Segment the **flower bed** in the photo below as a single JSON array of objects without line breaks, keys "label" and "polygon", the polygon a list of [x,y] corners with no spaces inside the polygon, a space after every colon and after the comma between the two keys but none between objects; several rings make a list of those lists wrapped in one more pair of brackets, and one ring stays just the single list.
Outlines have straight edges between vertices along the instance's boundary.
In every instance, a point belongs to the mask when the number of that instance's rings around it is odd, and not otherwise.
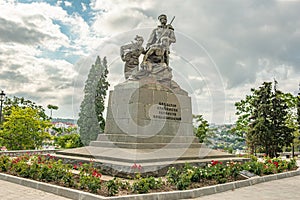
[{"label": "flower bed", "polygon": [[142,166],[135,164],[131,168],[137,172],[135,178],[129,180],[118,178],[114,178],[107,181],[102,180],[100,171],[93,166],[93,162],[75,165],[65,164],[61,160],[57,160],[53,157],[49,155],[45,156],[39,155],[40,156],[27,154],[16,158],[12,158],[4,155],[0,156],[0,172],[22,177],[58,185],[86,191],[104,196],[108,196],[145,193],[189,189],[229,182],[237,180],[244,179],[240,174],[241,170],[246,170],[260,176],[278,173],[286,171],[293,170],[297,168],[295,159],[286,160],[282,160],[278,158],[273,159],[266,157],[260,162],[254,156],[250,161],[245,163],[231,162],[224,163],[217,161],[213,161],[205,167],[196,167],[186,164],[183,168],[178,169],[170,167],[165,177],[156,178],[152,177],[141,177],[139,171],[142,170]]}]

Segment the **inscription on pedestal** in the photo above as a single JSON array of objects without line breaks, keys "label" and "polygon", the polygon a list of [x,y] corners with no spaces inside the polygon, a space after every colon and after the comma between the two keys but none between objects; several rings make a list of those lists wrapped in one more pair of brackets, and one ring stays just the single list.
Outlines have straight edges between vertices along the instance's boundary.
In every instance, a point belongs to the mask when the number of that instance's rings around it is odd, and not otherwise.
[{"label": "inscription on pedestal", "polygon": [[155,114],[154,113],[153,118],[158,119],[163,119],[179,121],[181,120],[181,116],[180,114],[178,105],[171,103],[163,102],[159,102],[157,108],[156,106],[157,112],[157,114]]}]

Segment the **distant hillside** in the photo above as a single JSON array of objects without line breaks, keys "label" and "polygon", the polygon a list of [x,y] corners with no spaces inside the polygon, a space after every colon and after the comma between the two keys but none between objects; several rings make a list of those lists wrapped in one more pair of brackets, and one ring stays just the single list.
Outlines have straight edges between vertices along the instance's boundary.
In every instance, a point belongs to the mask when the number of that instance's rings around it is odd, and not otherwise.
[{"label": "distant hillside", "polygon": [[50,120],[53,122],[57,122],[68,123],[77,124],[77,120],[75,119],[70,119],[58,118],[54,118]]}]

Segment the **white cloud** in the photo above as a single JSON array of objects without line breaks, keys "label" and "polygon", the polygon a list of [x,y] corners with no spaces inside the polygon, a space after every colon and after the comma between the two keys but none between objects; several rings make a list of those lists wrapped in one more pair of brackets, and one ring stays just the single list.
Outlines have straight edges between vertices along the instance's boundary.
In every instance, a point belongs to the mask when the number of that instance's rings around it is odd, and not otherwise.
[{"label": "white cloud", "polygon": [[87,7],[85,3],[81,3],[82,9],[82,11],[86,11],[87,9]]},{"label": "white cloud", "polygon": [[70,7],[72,6],[72,2],[66,1],[64,1],[65,6]]},{"label": "white cloud", "polygon": [[[17,92],[19,87],[24,90],[20,83],[27,83],[30,87],[30,92],[34,97],[34,91],[45,92],[49,85],[42,83],[43,78],[49,80],[49,84],[55,88],[61,102],[66,102],[61,108],[65,107],[70,96],[80,102],[82,95],[82,89],[91,64],[95,61],[96,55],[107,56],[110,67],[109,79],[112,86],[123,81],[123,64],[119,57],[119,47],[124,44],[130,42],[136,34],[142,35],[146,42],[151,31],[158,23],[157,16],[162,13],[168,14],[169,21],[176,14],[173,24],[178,42],[172,45],[170,59],[173,70],[174,79],[191,94],[196,112],[202,113],[210,119],[221,122],[225,116],[226,122],[230,118],[234,118],[234,102],[245,97],[251,87],[257,87],[264,81],[272,81],[275,77],[283,91],[293,92],[298,86],[300,71],[299,59],[300,33],[300,18],[298,13],[300,8],[300,1],[272,1],[248,0],[242,1],[228,0],[221,4],[217,1],[202,1],[192,0],[183,2],[178,0],[167,1],[147,0],[113,0],[109,1],[97,0],[92,0],[90,5],[92,10],[89,21],[77,13],[70,14],[61,7],[63,1],[57,1],[55,7],[43,2],[33,3],[19,3],[15,1],[0,1],[0,18],[1,22],[0,33],[0,62],[1,66],[0,75],[18,78],[20,81],[1,80],[0,87],[8,86],[11,91]],[[82,58],[80,67],[75,67],[66,60],[72,57]],[[78,84],[74,96],[67,88],[71,88],[70,84],[73,77]],[[88,11],[85,3],[81,2],[82,11]],[[53,76],[45,71],[46,68],[52,70]],[[71,6],[71,1],[64,1],[67,6]],[[55,86],[55,76],[60,78]],[[46,96],[54,95],[50,92]],[[87,56],[89,61],[84,60]]]}]

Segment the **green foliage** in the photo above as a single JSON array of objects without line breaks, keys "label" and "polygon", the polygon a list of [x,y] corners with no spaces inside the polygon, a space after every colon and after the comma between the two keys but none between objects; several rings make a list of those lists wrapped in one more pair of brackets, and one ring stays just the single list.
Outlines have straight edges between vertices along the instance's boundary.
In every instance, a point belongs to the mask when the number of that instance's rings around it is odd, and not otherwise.
[{"label": "green foliage", "polygon": [[107,90],[109,85],[107,81],[107,62],[105,58],[103,59],[102,64],[99,55],[96,60],[95,64],[93,64],[89,72],[88,77],[85,84],[84,93],[84,98],[81,103],[79,117],[78,122],[77,122],[80,128],[80,132],[81,140],[84,145],[88,145],[91,141],[96,140],[98,134],[104,131],[105,122],[102,114],[105,107],[104,102]]},{"label": "green foliage", "polygon": [[72,173],[73,166],[69,164],[65,164],[60,160],[56,160],[54,156],[49,155],[43,156],[44,155],[32,156],[28,154],[14,158],[11,158],[7,156],[0,156],[0,172],[5,172],[10,174],[41,181],[46,182],[53,182],[62,185],[70,187],[80,188],[95,193],[101,188],[101,174],[98,170],[94,168],[92,163],[88,164],[84,164],[79,167],[79,176]]},{"label": "green foliage", "polygon": [[249,162],[248,162],[244,164],[243,165],[242,167],[243,169],[253,173],[260,176],[262,174],[264,166],[264,164],[260,162],[255,161],[251,161]]},{"label": "green foliage", "polygon": [[12,110],[12,108],[18,107],[21,108],[26,108],[28,107],[34,109],[32,110],[36,110],[41,119],[46,120],[48,120],[49,119],[45,112],[44,108],[42,106],[36,105],[36,103],[30,100],[27,100],[22,97],[18,97],[14,96],[13,98],[8,98],[7,96],[4,102],[3,112],[4,118],[5,119],[11,114]]},{"label": "green foliage", "polygon": [[169,169],[166,176],[167,177],[167,181],[172,185],[175,185],[177,189],[181,190],[185,190],[186,189],[190,186],[191,182],[199,182],[202,175],[202,168],[193,167],[187,163],[186,163],[183,169],[177,169],[173,167],[169,168]]},{"label": "green foliage", "polygon": [[246,142],[252,153],[258,148],[262,148],[265,153],[273,157],[278,151],[282,151],[283,146],[290,146],[293,140],[293,135],[295,130],[294,125],[293,118],[291,114],[295,104],[294,98],[289,94],[283,93],[277,89],[277,82],[275,81],[274,91],[272,88],[272,82],[265,82],[257,89],[251,89],[252,94],[246,97],[246,99],[236,103],[237,115],[239,115],[236,125],[236,127],[232,130],[241,135],[246,135]]},{"label": "green foliage", "polygon": [[58,110],[59,107],[54,105],[49,104],[48,106],[47,104],[47,108],[50,109],[50,118],[52,118],[52,110]]},{"label": "green foliage", "polygon": [[297,117],[298,129],[300,132],[300,93],[298,93],[297,100]]},{"label": "green foliage", "polygon": [[267,156],[266,158],[265,156],[262,162],[260,162],[256,159],[252,159],[251,161],[244,163],[241,167],[241,169],[249,171],[255,174],[260,176],[263,175],[274,174],[290,170],[293,170],[297,168],[296,160],[294,159],[287,160],[283,160],[279,158],[271,158]]},{"label": "green foliage", "polygon": [[211,129],[209,127],[208,121],[204,119],[202,115],[193,115],[194,120],[195,118],[194,133],[197,138],[198,138],[200,143],[209,143],[208,139],[206,139],[210,136],[211,137],[213,133]]},{"label": "green foliage", "polygon": [[117,181],[116,182],[116,178],[112,179],[114,180],[110,180],[106,182],[106,188],[107,186],[109,196],[113,196],[119,192],[119,187],[120,187]]},{"label": "green foliage", "polygon": [[180,171],[178,170],[174,167],[170,167],[168,170],[167,175],[166,173],[167,181],[172,184],[176,184],[178,182],[180,174]]},{"label": "green foliage", "polygon": [[235,179],[233,180],[237,180],[238,174],[239,176],[240,171],[242,171],[242,164],[238,162],[234,162],[232,161],[228,163],[229,167],[228,166],[229,174]]},{"label": "green foliage", "polygon": [[39,113],[40,111],[31,107],[26,107],[22,108],[22,107],[15,106],[10,108],[10,114],[5,116],[5,122],[3,123],[2,130],[0,130],[0,138],[2,138],[2,145],[7,147],[7,149],[12,150],[20,150],[33,149],[41,147],[43,141],[51,136],[45,130],[50,126],[50,122],[42,119]]},{"label": "green foliage", "polygon": [[191,177],[191,181],[194,182],[200,182],[204,177],[205,172],[207,171],[202,168],[197,167],[193,169],[193,172]]},{"label": "green foliage", "polygon": [[3,156],[0,156],[0,172],[6,172],[8,170],[8,166],[10,162],[10,157],[5,155],[1,155]]},{"label": "green foliage", "polygon": [[65,149],[72,148],[82,147],[83,145],[81,141],[80,136],[79,134],[73,133],[74,134],[70,134],[55,136],[54,140],[54,144],[58,145],[62,148],[67,148]]},{"label": "green foliage", "polygon": [[157,179],[156,179],[153,177],[148,177],[144,178],[140,177],[137,180],[136,178],[132,185],[132,189],[134,193],[143,194],[141,193],[146,193],[151,189],[157,189],[161,187],[163,183],[161,178]]},{"label": "green foliage", "polygon": [[150,188],[149,186],[149,182],[146,180],[148,179],[142,178],[137,180],[133,183],[132,188],[134,193],[136,193],[141,194],[146,193],[148,192]]},{"label": "green foliage", "polygon": [[107,66],[107,61],[105,57],[104,58],[102,63],[103,65],[103,70],[101,74],[100,78],[97,84],[95,98],[95,109],[98,121],[101,131],[104,131],[105,125],[105,120],[103,114],[104,109],[105,111],[105,98],[107,94],[107,89],[108,91],[109,84],[107,80],[108,71]]},{"label": "green foliage", "polygon": [[[30,178],[36,180],[41,180],[39,181],[62,183],[67,186],[71,187],[75,186],[73,174],[69,171],[72,169],[71,165],[63,164],[61,160],[56,161],[53,157],[49,155],[45,156],[30,156],[28,154],[14,158],[10,158],[4,157],[6,163],[4,164],[6,167],[5,171],[11,174],[20,176],[26,178]],[[0,168],[1,170],[3,163],[1,161],[4,158],[0,156]]]},{"label": "green foliage", "polygon": [[[56,160],[52,155],[40,155],[31,156],[25,153],[25,155],[13,158],[3,155],[0,156],[0,172],[4,172],[10,174],[45,182],[52,182],[64,186],[72,187],[77,189],[81,189],[95,193],[99,191],[103,185],[101,179],[101,174],[98,169],[94,168],[92,163],[79,164],[79,167],[68,164],[64,164],[61,160]],[[199,182],[207,180],[214,180],[218,183],[224,183],[233,178],[236,179],[240,171],[247,170],[258,175],[263,175],[277,173],[285,171],[297,169],[296,161],[295,159],[283,160],[276,158],[265,157],[263,161],[258,161],[257,159],[253,159],[250,161],[243,164],[235,162],[227,162],[226,165],[219,161],[214,160],[204,167],[197,167],[186,164],[182,169],[169,168],[167,176],[168,183],[181,190],[192,188],[193,182]],[[139,176],[134,180],[131,187],[130,182],[115,178],[105,183],[109,197],[118,194],[121,189],[131,191],[135,193],[146,193],[150,190],[161,189],[166,183],[160,178],[149,177],[143,178]],[[72,169],[79,169],[79,174],[73,174]]]},{"label": "green foliage", "polygon": [[227,124],[229,125],[215,125],[214,127],[215,131],[214,132],[214,136],[210,136],[209,135],[208,140],[212,140],[215,141],[211,144],[209,146],[214,149],[223,149],[230,153],[234,153],[235,150],[241,150],[246,149],[246,142],[244,137],[237,134],[233,131],[235,125],[231,125]]},{"label": "green foliage", "polygon": [[176,188],[180,190],[185,190],[190,186],[191,182],[191,178],[189,174],[185,173],[183,174],[181,174],[177,183],[176,184]]},{"label": "green foliage", "polygon": [[101,189],[101,179],[100,179],[102,175],[99,171],[98,169],[94,168],[92,163],[86,164],[81,165],[79,169],[80,171],[79,176],[80,174],[79,182],[80,188],[83,189],[87,189],[93,193],[97,193],[98,189]]}]

